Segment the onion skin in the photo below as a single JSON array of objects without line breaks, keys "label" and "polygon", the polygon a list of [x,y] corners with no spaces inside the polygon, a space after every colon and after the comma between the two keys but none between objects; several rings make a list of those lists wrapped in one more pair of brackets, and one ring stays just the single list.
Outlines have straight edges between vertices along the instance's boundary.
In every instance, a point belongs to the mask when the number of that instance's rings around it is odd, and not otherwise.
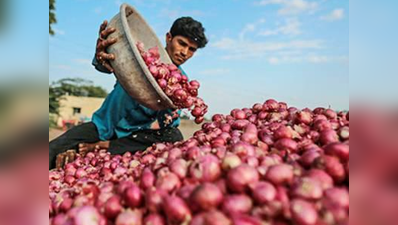
[{"label": "onion skin", "polygon": [[341,143],[337,143],[337,142],[335,143],[331,143],[324,147],[325,153],[329,155],[338,157],[342,162],[347,162],[349,159],[349,147],[347,144]]},{"label": "onion skin", "polygon": [[166,223],[165,224],[165,219],[159,214],[150,214],[144,218],[143,225],[165,225]]},{"label": "onion skin", "polygon": [[246,164],[243,164],[229,171],[227,177],[227,184],[229,189],[236,192],[243,192],[247,189],[249,184],[257,182],[259,179],[259,175],[256,169]]},{"label": "onion skin", "polygon": [[323,195],[323,189],[321,184],[318,180],[308,177],[302,177],[295,183],[292,190],[292,194],[293,196],[309,200],[316,200],[320,199]]},{"label": "onion skin", "polygon": [[137,210],[131,211],[132,210],[127,210],[118,215],[118,216],[116,219],[115,225],[130,225],[132,224],[137,225],[142,225],[143,220],[142,222],[143,217],[142,212]]},{"label": "onion skin", "polygon": [[132,185],[131,187],[127,188],[124,192],[124,198],[126,205],[133,209],[139,207],[143,202],[143,195],[141,189],[136,185]]},{"label": "onion skin", "polygon": [[252,186],[251,191],[252,191],[252,195],[256,203],[257,202],[259,204],[264,204],[271,201],[275,199],[276,195],[276,190],[274,186],[271,183],[267,182],[261,181]]},{"label": "onion skin", "polygon": [[284,184],[288,184],[292,182],[294,174],[293,173],[293,169],[290,165],[284,164],[278,164],[280,165],[275,165],[270,167],[267,172],[265,176],[265,178],[275,185]]},{"label": "onion skin", "polygon": [[184,201],[180,198],[176,196],[166,196],[164,200],[164,202],[163,209],[167,216],[168,221],[172,223],[180,223],[191,219],[191,213],[188,207]]},{"label": "onion skin", "polygon": [[77,209],[76,213],[74,216],[74,224],[77,225],[95,225],[99,224],[102,219],[101,216],[96,208],[91,206],[84,206],[82,207]]},{"label": "onion skin", "polygon": [[202,210],[207,211],[211,209],[217,208],[222,202],[223,198],[223,194],[219,188],[215,185],[211,183],[204,183],[196,187],[193,191],[190,197],[190,201],[193,205],[197,206]]},{"label": "onion skin", "polygon": [[314,166],[317,168],[325,170],[333,179],[335,183],[341,183],[346,177],[345,169],[343,165],[340,163],[338,158],[332,156],[324,155],[325,156],[321,156],[314,160]]},{"label": "onion skin", "polygon": [[316,224],[318,217],[317,213],[313,205],[310,203],[304,200],[298,199],[293,199],[291,202],[291,210],[292,216],[294,220],[297,224],[304,225],[311,225]]},{"label": "onion skin", "polygon": [[310,169],[306,175],[307,176],[317,180],[320,182],[323,189],[324,190],[328,189],[332,187],[333,187],[334,182],[331,176],[324,171],[319,169]]},{"label": "onion skin", "polygon": [[199,158],[198,161],[192,164],[189,170],[190,175],[196,179],[203,182],[210,182],[214,181],[219,178],[221,174],[221,170],[218,158],[212,155],[207,155]]},{"label": "onion skin", "polygon": [[109,198],[105,204],[104,211],[104,215],[109,219],[113,219],[117,217],[122,211],[123,209],[123,207],[120,202],[120,197],[118,196],[111,196],[113,197]]},{"label": "onion skin", "polygon": [[251,198],[246,195],[240,194],[242,195],[232,195],[225,197],[222,207],[224,212],[230,215],[241,214],[247,213],[252,209],[253,205]]},{"label": "onion skin", "polygon": [[349,194],[347,189],[343,188],[334,188],[336,187],[328,189],[325,192],[325,199],[326,199],[328,204],[336,205],[345,209],[348,209],[349,207]]}]

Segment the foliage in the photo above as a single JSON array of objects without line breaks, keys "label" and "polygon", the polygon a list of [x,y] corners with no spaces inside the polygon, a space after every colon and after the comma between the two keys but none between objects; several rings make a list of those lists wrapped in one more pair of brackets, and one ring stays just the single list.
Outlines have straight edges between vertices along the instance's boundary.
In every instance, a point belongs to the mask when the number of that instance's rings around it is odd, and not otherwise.
[{"label": "foliage", "polygon": [[55,0],[49,0],[49,32],[52,36],[53,35],[55,34],[51,26],[53,24],[57,22],[55,12]]}]

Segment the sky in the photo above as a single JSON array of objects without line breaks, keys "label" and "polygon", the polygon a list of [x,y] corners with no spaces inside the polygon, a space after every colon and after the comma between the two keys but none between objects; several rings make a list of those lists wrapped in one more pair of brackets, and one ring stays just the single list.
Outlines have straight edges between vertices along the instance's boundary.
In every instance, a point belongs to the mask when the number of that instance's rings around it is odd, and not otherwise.
[{"label": "sky", "polygon": [[198,80],[201,84],[199,94],[209,106],[209,114],[220,113],[228,113],[235,108],[251,107],[255,103],[261,103],[270,98],[285,102],[290,106],[301,108],[330,107],[337,110],[345,110],[349,108],[349,0],[343,0],[171,0],[71,0],[65,1],[57,0],[56,5],[57,24],[53,27],[57,35],[49,37],[49,82],[68,77],[78,77],[90,80],[110,91],[115,83],[114,75],[100,73],[91,66],[99,27],[103,20],[109,20],[119,12],[120,5],[125,2],[133,6],[140,12],[156,33],[163,44],[166,34],[174,20],[182,16],[190,16],[201,22],[205,28],[209,43],[205,48],[198,50],[194,57],[182,66],[189,78]]}]

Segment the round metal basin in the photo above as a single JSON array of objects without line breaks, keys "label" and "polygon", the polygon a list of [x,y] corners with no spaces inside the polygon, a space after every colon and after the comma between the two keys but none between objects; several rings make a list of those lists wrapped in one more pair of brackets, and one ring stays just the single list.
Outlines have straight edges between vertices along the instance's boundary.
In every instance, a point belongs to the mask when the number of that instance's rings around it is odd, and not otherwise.
[{"label": "round metal basin", "polygon": [[117,42],[106,49],[108,53],[113,53],[117,56],[115,60],[111,60],[111,64],[114,69],[114,73],[119,82],[129,95],[139,103],[150,109],[156,110],[160,110],[172,108],[177,108],[159,86],[147,67],[140,54],[136,46],[137,41],[143,42],[147,51],[150,47],[158,46],[161,60],[164,63],[170,64],[172,62],[164,48],[154,32],[137,10],[128,4],[122,4],[120,8],[120,12],[109,21],[108,27],[113,27],[117,30],[107,38],[118,38]]}]

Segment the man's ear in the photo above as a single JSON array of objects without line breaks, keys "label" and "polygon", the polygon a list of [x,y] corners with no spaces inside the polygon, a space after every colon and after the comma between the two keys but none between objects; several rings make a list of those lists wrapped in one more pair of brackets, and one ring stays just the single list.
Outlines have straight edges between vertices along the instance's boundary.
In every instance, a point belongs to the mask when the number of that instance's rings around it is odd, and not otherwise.
[{"label": "man's ear", "polygon": [[172,36],[169,31],[167,34],[166,32],[166,43],[170,43],[172,39]]}]

